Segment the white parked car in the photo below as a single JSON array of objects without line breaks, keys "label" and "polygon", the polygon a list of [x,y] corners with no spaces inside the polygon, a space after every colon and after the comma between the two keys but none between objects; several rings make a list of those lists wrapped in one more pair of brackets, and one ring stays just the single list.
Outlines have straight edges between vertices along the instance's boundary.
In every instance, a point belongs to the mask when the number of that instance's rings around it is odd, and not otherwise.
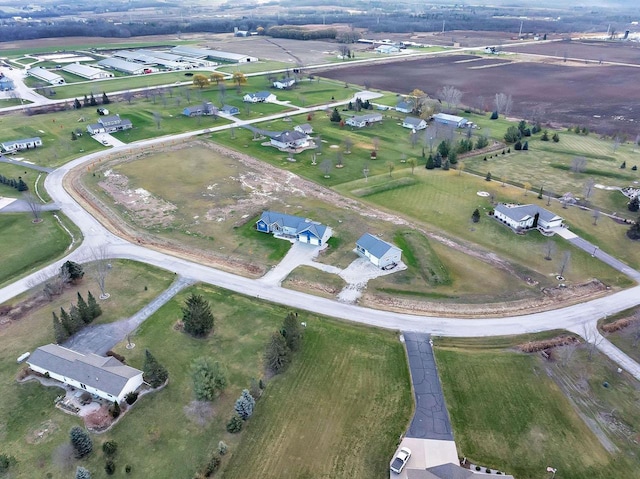
[{"label": "white parked car", "polygon": [[390,465],[391,471],[399,474],[404,468],[409,460],[411,456],[411,450],[403,446],[392,461]]}]

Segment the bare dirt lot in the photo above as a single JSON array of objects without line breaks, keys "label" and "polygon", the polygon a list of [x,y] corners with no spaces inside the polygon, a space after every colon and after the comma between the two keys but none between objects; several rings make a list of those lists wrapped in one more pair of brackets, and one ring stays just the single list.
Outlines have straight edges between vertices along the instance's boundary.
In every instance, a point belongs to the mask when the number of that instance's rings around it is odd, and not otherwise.
[{"label": "bare dirt lot", "polygon": [[635,135],[640,121],[640,105],[633,95],[637,90],[637,77],[640,72],[636,67],[596,65],[587,67],[562,63],[553,63],[494,60],[496,66],[480,68],[481,63],[465,61],[474,58],[470,55],[449,55],[410,61],[387,63],[383,68],[379,65],[345,67],[333,70],[325,70],[321,75],[334,79],[360,85],[367,81],[372,88],[388,90],[406,94],[418,88],[435,97],[444,85],[453,85],[464,93],[461,103],[486,110],[492,110],[495,93],[504,92],[513,96],[512,117],[529,118],[534,107],[539,106],[545,109],[547,121],[553,125],[584,125],[596,131],[605,133],[624,132]]},{"label": "bare dirt lot", "polygon": [[522,45],[509,47],[507,51],[556,56],[561,57],[568,56],[566,57],[597,62],[615,62],[628,63],[640,65],[640,43],[623,42],[583,41],[562,41],[550,43]]}]

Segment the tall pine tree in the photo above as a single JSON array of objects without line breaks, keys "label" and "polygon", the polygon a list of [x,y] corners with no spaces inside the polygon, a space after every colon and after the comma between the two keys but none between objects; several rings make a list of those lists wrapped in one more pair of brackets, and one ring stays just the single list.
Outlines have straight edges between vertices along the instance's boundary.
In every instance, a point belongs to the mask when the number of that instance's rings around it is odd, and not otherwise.
[{"label": "tall pine tree", "polygon": [[59,344],[63,343],[69,336],[68,332],[61,322],[59,318],[55,312],[52,312],[53,318],[53,327],[55,339],[56,343]]},{"label": "tall pine tree", "polygon": [[82,320],[85,324],[89,324],[94,318],[91,316],[91,312],[87,304],[79,291],[77,294],[78,301],[77,302],[77,308],[79,312],[80,316]]},{"label": "tall pine tree", "polygon": [[145,350],[145,360],[143,368],[143,375],[144,381],[150,384],[154,389],[165,383],[168,378],[168,372],[154,357],[149,350]]},{"label": "tall pine tree", "polygon": [[285,371],[290,362],[290,352],[287,347],[285,339],[280,332],[274,332],[271,337],[266,349],[264,357],[265,364],[275,375]]},{"label": "tall pine tree", "polygon": [[79,308],[75,305],[71,305],[69,312],[69,315],[74,328],[74,333],[79,331],[83,328],[85,324],[80,314]]},{"label": "tall pine tree", "polygon": [[209,303],[200,295],[193,293],[187,300],[184,308],[182,309],[183,315],[184,330],[193,336],[198,337],[204,337],[212,331],[214,324],[214,319],[210,309]]},{"label": "tall pine tree", "polygon": [[74,325],[72,320],[70,316],[66,311],[65,309],[61,307],[60,320],[61,323],[67,332],[68,336],[74,335],[73,334],[77,331],[74,329]]},{"label": "tall pine tree", "polygon": [[100,306],[97,302],[95,298],[89,290],[88,292],[88,298],[87,300],[88,304],[88,309],[89,309],[92,320],[98,317],[102,314],[102,311]]},{"label": "tall pine tree", "polygon": [[102,104],[106,104],[105,105],[110,103],[110,100],[105,92],[103,92],[102,99]]},{"label": "tall pine tree", "polygon": [[290,311],[284,320],[281,333],[285,340],[287,347],[293,352],[299,350],[302,338],[302,331],[299,322],[295,313],[291,312]]}]

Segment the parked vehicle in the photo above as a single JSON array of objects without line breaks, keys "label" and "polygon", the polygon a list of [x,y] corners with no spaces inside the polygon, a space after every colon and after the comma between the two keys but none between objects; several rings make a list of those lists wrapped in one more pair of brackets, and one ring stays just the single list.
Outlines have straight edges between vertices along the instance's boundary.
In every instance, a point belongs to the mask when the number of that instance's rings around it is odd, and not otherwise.
[{"label": "parked vehicle", "polygon": [[403,446],[397,454],[391,463],[390,467],[391,471],[400,474],[404,468],[409,460],[411,456],[411,450]]}]

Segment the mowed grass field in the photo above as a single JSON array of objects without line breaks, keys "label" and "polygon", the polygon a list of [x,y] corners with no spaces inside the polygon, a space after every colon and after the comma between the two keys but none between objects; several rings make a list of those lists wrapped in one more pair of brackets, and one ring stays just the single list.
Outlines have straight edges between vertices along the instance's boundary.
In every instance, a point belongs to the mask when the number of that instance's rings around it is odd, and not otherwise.
[{"label": "mowed grass field", "polygon": [[[38,191],[44,199],[49,199],[43,185],[46,178],[46,173],[42,173],[38,171],[30,169],[17,165],[4,163],[0,163],[0,174],[8,178],[16,179],[21,178],[26,183],[29,188],[29,191],[37,198],[35,191],[35,183],[39,176],[38,185]],[[22,198],[23,193],[7,185],[0,184],[0,197]]]},{"label": "mowed grass field", "polygon": [[[582,419],[556,383],[545,371],[545,367],[536,355],[527,355],[497,347],[483,345],[484,340],[444,340],[436,343],[435,354],[459,453],[474,463],[505,471],[520,479],[532,479],[542,477],[547,466],[552,466],[567,479],[626,477],[632,477],[638,469],[638,458],[622,452],[609,453]],[[623,407],[622,395],[632,393],[633,385],[626,379],[626,386],[618,383],[611,388],[618,391],[616,400],[610,396],[604,405],[599,395],[607,393],[601,385],[603,369],[590,368],[586,376],[589,380],[588,390],[594,393],[599,407],[595,407],[593,398],[586,402],[587,408],[580,411],[588,417],[599,410],[604,414],[607,408]],[[568,367],[577,385],[586,358],[577,354],[574,365]],[[617,444],[625,448],[634,448],[629,440]],[[583,398],[572,390],[578,401]]]},{"label": "mowed grass field", "polygon": [[[71,477],[76,465],[66,463],[58,452],[60,446],[68,443],[69,429],[74,425],[82,425],[80,420],[55,408],[54,401],[62,390],[54,387],[46,388],[35,382],[20,384],[15,381],[16,373],[25,366],[16,364],[15,359],[23,353],[54,341],[51,311],[64,305],[67,310],[70,303],[77,300],[76,294],[79,290],[86,299],[86,290],[91,289],[96,297],[98,288],[87,272],[84,279],[79,284],[68,289],[61,296],[21,319],[4,325],[0,329],[0,378],[3,400],[0,405],[0,452],[12,455],[19,461],[8,477],[21,478],[32,477],[34,473],[46,477],[48,472],[53,477]],[[104,312],[98,322],[105,322],[125,317],[140,309],[152,298],[159,294],[173,279],[172,273],[123,260],[115,260],[113,264],[113,274],[106,280],[112,295],[107,301],[99,301]],[[98,454],[100,438],[93,436],[97,444],[94,455]],[[10,303],[15,304],[29,295],[25,294]]]},{"label": "mowed grass field", "polygon": [[[32,223],[33,216],[29,213],[12,213],[0,214],[0,237],[2,241],[2,266],[0,270],[0,286],[19,277],[35,271],[63,254],[71,243],[71,239],[68,234],[59,224],[50,212],[42,212],[43,221],[37,224]],[[79,234],[75,228],[76,237],[80,238]]]},{"label": "mowed grass field", "polygon": [[[240,434],[227,434],[225,426],[233,412],[233,406],[242,389],[248,387],[251,379],[263,377],[262,356],[267,339],[280,325],[288,309],[214,288],[198,286],[179,295],[143,324],[132,338],[136,349],[127,350],[124,343],[115,349],[134,367],[142,367],[144,351],[147,347],[170,372],[169,384],[161,390],[141,398],[116,426],[104,434],[94,435],[94,453],[82,462],[73,461],[68,468],[50,465],[49,452],[68,440],[68,427],[77,421],[54,409],[48,400],[38,403],[30,416],[22,416],[21,422],[36,422],[52,417],[61,428],[46,448],[20,445],[29,449],[28,457],[42,457],[45,464],[36,469],[44,474],[50,470],[56,478],[71,474],[79,463],[86,466],[95,478],[106,478],[100,445],[107,440],[116,440],[120,447],[115,460],[118,475],[124,476],[124,465],[131,465],[134,474],[143,474],[147,477],[193,477],[222,439],[231,447],[223,460],[221,477],[282,477],[283,471],[291,471],[291,477],[317,476],[318,472],[330,472],[333,477],[383,477],[399,436],[407,425],[412,407],[408,372],[402,346],[394,333],[357,327],[304,313],[299,318],[307,323],[303,348],[285,374],[269,380],[263,397],[257,402],[255,412]],[[189,370],[192,360],[209,355],[227,368],[228,387],[213,403],[213,415],[201,425],[195,416],[185,410],[194,399]],[[211,303],[216,322],[214,334],[205,339],[194,339],[174,329],[183,302],[191,290],[200,293]],[[18,478],[33,474],[33,468],[26,460],[18,466]],[[342,454],[344,450],[357,451],[357,454]],[[16,440],[22,435],[17,430],[12,437]],[[17,368],[9,362],[5,362],[11,371]]]}]

